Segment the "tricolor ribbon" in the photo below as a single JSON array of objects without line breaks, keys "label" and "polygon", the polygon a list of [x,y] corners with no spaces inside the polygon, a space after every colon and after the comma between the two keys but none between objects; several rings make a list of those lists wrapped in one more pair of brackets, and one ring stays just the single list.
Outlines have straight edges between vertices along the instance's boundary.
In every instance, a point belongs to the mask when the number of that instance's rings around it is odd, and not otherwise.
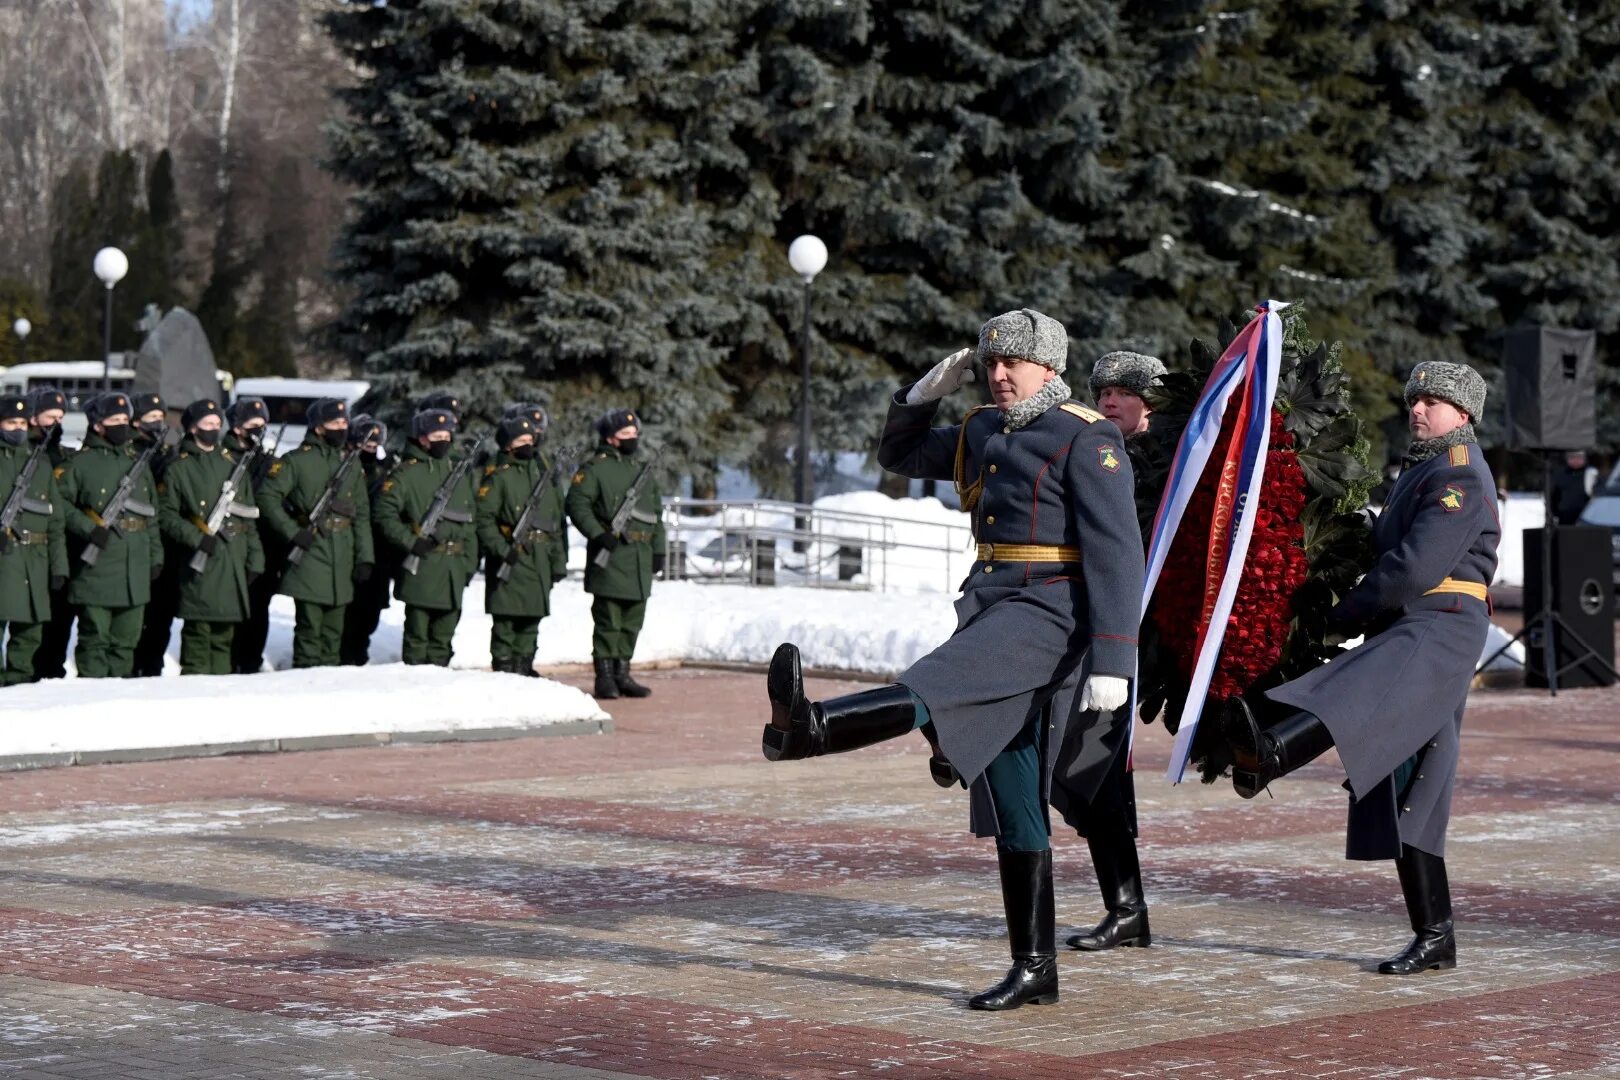
[{"label": "tricolor ribbon", "polygon": [[1269,444],[1271,406],[1275,397],[1283,334],[1279,312],[1288,304],[1269,300],[1256,309],[1260,313],[1243,328],[1219,358],[1193,410],[1174,455],[1149,541],[1142,607],[1144,619],[1158,579],[1189,504],[1218,443],[1228,407],[1236,395],[1238,411],[1232,439],[1221,462],[1213,520],[1190,523],[1191,527],[1208,530],[1209,554],[1204,593],[1198,600],[1199,635],[1195,667],[1166,774],[1173,783],[1181,782],[1219,653],[1251,538]]}]

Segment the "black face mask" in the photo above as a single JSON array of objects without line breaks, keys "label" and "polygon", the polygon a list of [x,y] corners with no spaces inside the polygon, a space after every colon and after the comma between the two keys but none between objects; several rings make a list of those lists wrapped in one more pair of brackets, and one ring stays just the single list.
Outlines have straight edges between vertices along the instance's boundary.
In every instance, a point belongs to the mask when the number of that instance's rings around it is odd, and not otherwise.
[{"label": "black face mask", "polygon": [[257,447],[261,442],[264,432],[263,427],[233,432],[239,441],[245,448],[252,449]]},{"label": "black face mask", "polygon": [[161,434],[165,426],[164,421],[159,420],[155,421],[142,421],[135,425],[142,433],[155,437]]},{"label": "black face mask", "polygon": [[621,453],[627,455],[631,455],[635,453],[639,442],[639,438],[629,438],[620,440],[618,448]]},{"label": "black face mask", "polygon": [[512,456],[519,460],[526,461],[534,459],[536,455],[536,447],[532,444],[513,448],[511,451]]},{"label": "black face mask", "polygon": [[446,458],[449,454],[451,449],[451,441],[449,440],[431,442],[427,446],[427,452],[432,458],[437,460]]},{"label": "black face mask", "polygon": [[219,429],[197,429],[191,434],[194,440],[200,447],[211,448],[218,444],[221,433]]},{"label": "black face mask", "polygon": [[127,423],[103,428],[102,437],[110,444],[114,446],[121,446],[127,444],[134,435],[134,428]]},{"label": "black face mask", "polygon": [[320,433],[321,438],[329,446],[335,448],[343,448],[347,442],[348,433],[346,429],[323,429]]},{"label": "black face mask", "polygon": [[15,447],[20,447],[27,443],[29,433],[27,429],[8,429],[0,431],[0,440],[6,444]]}]

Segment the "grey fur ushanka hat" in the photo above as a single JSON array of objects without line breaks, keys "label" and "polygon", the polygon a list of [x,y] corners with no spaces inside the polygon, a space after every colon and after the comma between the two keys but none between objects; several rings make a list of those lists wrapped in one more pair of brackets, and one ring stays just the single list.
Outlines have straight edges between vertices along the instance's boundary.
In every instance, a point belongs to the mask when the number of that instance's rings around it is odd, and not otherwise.
[{"label": "grey fur ushanka hat", "polygon": [[1093,366],[1089,379],[1090,388],[1094,397],[1107,387],[1120,387],[1139,396],[1143,396],[1149,387],[1168,370],[1158,358],[1128,351],[1113,351],[1099,358]]},{"label": "grey fur ushanka hat", "polygon": [[1414,368],[1405,386],[1404,399],[1408,407],[1419,395],[1429,395],[1449,402],[1468,414],[1470,421],[1477,422],[1481,417],[1487,390],[1483,377],[1467,364],[1439,361],[1424,361]]},{"label": "grey fur ushanka hat", "polygon": [[1059,375],[1065,371],[1069,338],[1062,323],[1033,309],[1026,308],[1001,314],[987,321],[981,329],[977,356],[982,363],[993,357],[1009,357],[1025,359],[1050,368]]}]

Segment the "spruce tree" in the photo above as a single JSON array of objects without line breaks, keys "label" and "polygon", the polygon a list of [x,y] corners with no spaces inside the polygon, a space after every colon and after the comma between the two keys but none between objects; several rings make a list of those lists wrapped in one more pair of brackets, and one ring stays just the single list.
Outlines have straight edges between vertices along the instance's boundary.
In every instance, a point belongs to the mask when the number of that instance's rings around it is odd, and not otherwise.
[{"label": "spruce tree", "polygon": [[52,191],[50,271],[45,303],[48,317],[39,339],[32,342],[31,355],[36,359],[75,361],[99,359],[102,351],[101,318],[101,288],[92,271],[92,260],[99,245],[90,172],[81,165],[68,170]]}]

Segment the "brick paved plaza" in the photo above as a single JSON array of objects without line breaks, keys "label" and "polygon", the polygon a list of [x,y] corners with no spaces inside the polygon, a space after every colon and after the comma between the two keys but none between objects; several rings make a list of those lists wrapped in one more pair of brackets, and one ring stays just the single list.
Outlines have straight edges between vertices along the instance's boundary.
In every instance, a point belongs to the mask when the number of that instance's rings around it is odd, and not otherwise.
[{"label": "brick paved plaza", "polygon": [[[1565,693],[1479,692],[1471,702],[1450,855],[1462,962],[1455,974],[1382,978],[1371,967],[1409,938],[1392,866],[1342,862],[1344,795],[1331,759],[1276,786],[1276,799],[1242,803],[1225,787],[1165,786],[1163,729],[1145,728],[1138,781],[1155,948],[1062,957],[1062,1003],[1005,1014],[969,1013],[964,999],[997,979],[1007,965],[992,846],[964,834],[965,799],[928,783],[921,737],[839,758],[772,766],[758,758],[762,679],[690,670],[648,674],[652,700],[613,703],[617,731],[606,736],[266,755],[0,774],[0,1076],[417,1078],[808,1077],[1620,1077],[1620,689]],[[1058,837],[1060,936],[1100,916],[1083,842]]]}]

